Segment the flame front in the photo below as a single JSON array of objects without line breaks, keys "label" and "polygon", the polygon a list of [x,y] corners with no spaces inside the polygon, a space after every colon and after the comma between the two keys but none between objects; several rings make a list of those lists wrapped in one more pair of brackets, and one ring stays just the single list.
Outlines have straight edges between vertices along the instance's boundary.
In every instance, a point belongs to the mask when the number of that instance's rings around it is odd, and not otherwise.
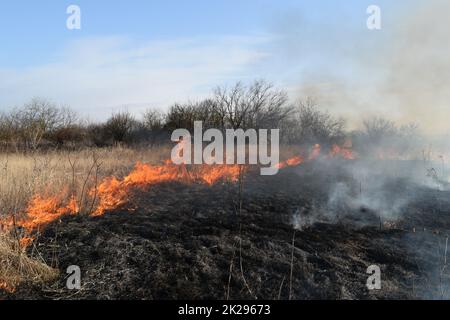
[{"label": "flame front", "polygon": [[67,204],[63,204],[63,199],[64,191],[60,194],[52,197],[44,197],[40,195],[34,196],[27,207],[26,214],[27,218],[18,222],[18,225],[24,228],[29,233],[35,230],[39,230],[41,226],[44,226],[66,215],[75,214],[79,211],[77,202],[74,196],[71,196]]},{"label": "flame front", "polygon": [[[312,161],[316,160],[321,157],[322,147],[320,144],[315,144],[311,149],[308,156],[306,158],[300,155],[295,156],[277,164],[277,168],[280,169],[293,166],[297,166],[307,161]],[[348,140],[341,146],[334,144],[331,148],[326,158],[341,158],[347,160],[353,160],[357,158],[356,155],[351,148],[352,148],[352,144],[351,140]]]},{"label": "flame front", "polygon": [[281,169],[292,166],[296,166],[302,164],[304,161],[303,157],[299,156],[296,156],[278,164],[277,166],[280,170]]},{"label": "flame front", "polygon": [[349,160],[353,160],[357,158],[351,149],[344,146],[345,147],[341,147],[337,145],[333,145],[329,153],[329,157],[333,158],[334,157],[341,157],[344,159]]},{"label": "flame front", "polygon": [[316,160],[319,156],[321,152],[321,145],[319,144],[315,144],[312,148],[312,149],[309,156],[309,160]]},{"label": "flame front", "polygon": [[221,165],[211,166],[203,165],[197,170],[193,170],[190,174],[184,165],[178,166],[166,161],[166,164],[158,166],[147,164],[137,163],[134,170],[127,176],[123,180],[119,180],[115,177],[106,179],[95,189],[91,190],[90,196],[94,197],[96,193],[99,201],[96,209],[92,215],[97,216],[102,215],[107,211],[117,208],[127,203],[130,190],[138,188],[143,189],[156,184],[174,181],[190,183],[193,182],[200,182],[212,185],[222,180],[237,181],[239,174],[239,165]]},{"label": "flame front", "polygon": [[[135,167],[123,180],[116,177],[108,177],[104,179],[87,193],[93,206],[91,216],[101,216],[106,212],[123,206],[128,203],[130,191],[137,189],[144,189],[160,183],[175,181],[189,183],[201,183],[212,185],[224,180],[234,182],[238,180],[242,167],[238,165],[216,165],[212,166],[204,165],[193,168],[190,173],[185,165],[177,166],[168,161],[162,165],[154,165],[137,163]],[[31,199],[23,215],[15,221],[13,215],[0,221],[0,229],[9,230],[15,226],[23,228],[26,234],[20,241],[23,247],[28,246],[33,240],[32,233],[41,230],[50,223],[57,220],[66,215],[76,214],[80,213],[80,205],[74,195],[68,197],[68,187],[58,194],[53,196],[37,194]]]},{"label": "flame front", "polygon": [[0,281],[0,290],[3,290],[9,293],[13,293],[17,290],[15,289],[17,288],[13,287],[6,282],[4,282]]},{"label": "flame front", "polygon": [[[244,167],[239,165],[204,165],[188,167],[184,165],[175,165],[170,160],[161,165],[156,165],[137,163],[132,171],[122,179],[113,176],[105,178],[87,192],[87,198],[92,208],[88,213],[92,216],[100,216],[109,211],[122,207],[128,203],[131,191],[137,189],[144,189],[157,184],[174,181],[186,183],[201,183],[211,186],[221,181],[237,182]],[[24,228],[25,234],[20,241],[22,247],[27,247],[33,240],[33,233],[39,231],[52,222],[57,220],[66,215],[74,215],[80,213],[81,201],[66,191],[70,188],[66,187],[59,194],[51,196],[43,194],[36,194],[30,201],[24,213],[16,220],[12,216],[0,220],[0,230],[11,230],[14,226]],[[307,157],[298,155],[276,165],[280,169],[299,165],[307,161],[312,161],[320,157],[322,148],[318,143],[312,147]],[[333,145],[327,157],[335,157],[339,156],[345,159],[356,159],[349,145],[341,146]]]}]

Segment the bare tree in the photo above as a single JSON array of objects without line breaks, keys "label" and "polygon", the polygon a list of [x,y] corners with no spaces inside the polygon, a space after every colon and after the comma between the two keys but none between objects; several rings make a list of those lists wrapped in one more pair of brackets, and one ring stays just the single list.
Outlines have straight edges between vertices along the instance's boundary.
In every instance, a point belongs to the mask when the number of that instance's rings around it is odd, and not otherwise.
[{"label": "bare tree", "polygon": [[214,99],[215,103],[213,105],[216,116],[223,128],[256,128],[277,128],[281,121],[287,117],[292,110],[286,106],[288,99],[287,94],[283,91],[275,90],[272,85],[263,81],[255,81],[253,84],[247,87],[240,82],[236,83],[230,90],[224,87],[217,87],[214,92]]},{"label": "bare tree", "polygon": [[398,131],[401,136],[406,137],[414,138],[418,136],[420,134],[419,125],[415,123],[408,123],[410,124],[403,125],[400,127]]},{"label": "bare tree", "polygon": [[306,100],[299,101],[289,119],[283,123],[283,138],[288,143],[305,144],[309,145],[318,143],[325,144],[331,144],[336,143],[343,139],[345,135],[344,131],[345,123],[343,119],[331,116],[328,112],[319,110],[319,108],[314,99],[310,98],[304,99]]},{"label": "bare tree", "polygon": [[136,126],[137,122],[133,116],[127,111],[122,111],[124,112],[119,112],[112,115],[107,121],[105,125],[105,130],[108,135],[111,136],[115,143],[120,143],[124,142],[128,138],[132,131]]},{"label": "bare tree", "polygon": [[164,118],[164,114],[160,111],[156,109],[148,109],[144,112],[143,117],[143,124],[147,130],[159,130],[163,128],[165,119]]},{"label": "bare tree", "polygon": [[418,152],[414,150],[419,148],[420,140],[419,128],[416,124],[412,123],[400,126],[400,127],[394,122],[388,119],[380,117],[372,117],[364,121],[362,130],[353,133],[353,137],[354,145],[360,154],[375,156],[395,156],[406,155],[411,152]]},{"label": "bare tree", "polygon": [[363,131],[369,140],[376,142],[380,141],[382,139],[392,137],[397,134],[397,130],[396,126],[394,122],[381,117],[374,117],[363,121],[363,127],[364,127]]},{"label": "bare tree", "polygon": [[77,115],[67,107],[58,107],[47,100],[39,98],[35,98],[20,108],[16,108],[7,114],[2,115],[0,121],[0,139],[12,143],[17,146],[21,142],[27,148],[36,149],[46,139],[51,139],[52,134],[61,129],[75,124],[77,120]]},{"label": "bare tree", "polygon": [[185,128],[189,130],[193,129],[195,121],[202,121],[205,128],[210,127],[220,127],[222,122],[215,110],[215,101],[211,99],[206,99],[199,102],[191,102],[184,104],[176,104],[171,107],[166,118],[166,127],[170,130],[178,128]]}]

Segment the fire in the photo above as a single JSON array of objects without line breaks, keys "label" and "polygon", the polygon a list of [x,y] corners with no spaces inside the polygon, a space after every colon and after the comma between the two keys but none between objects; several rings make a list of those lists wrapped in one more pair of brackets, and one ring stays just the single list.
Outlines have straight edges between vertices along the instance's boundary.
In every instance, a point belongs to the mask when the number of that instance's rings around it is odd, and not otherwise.
[{"label": "fire", "polygon": [[21,248],[27,248],[34,240],[34,238],[32,237],[24,237],[19,240],[19,244]]},{"label": "fire", "polygon": [[[107,212],[124,206],[129,202],[130,192],[136,189],[145,189],[158,184],[168,182],[199,183],[211,186],[222,181],[236,182],[246,167],[239,165],[201,165],[197,166],[175,165],[169,160],[160,165],[137,163],[132,171],[124,179],[112,176],[104,179],[87,192],[86,201],[91,204],[88,214],[92,216],[101,216]],[[25,233],[20,242],[23,247],[27,247],[33,240],[33,233],[41,230],[51,223],[65,216],[79,214],[81,210],[86,213],[86,209],[81,209],[81,199],[77,203],[77,198],[68,192],[69,188],[67,187],[55,195],[37,194],[31,199],[24,213],[16,220],[10,217],[0,221],[0,229],[10,230],[15,226],[22,228]],[[276,165],[280,169],[299,165],[307,161],[312,161],[320,157],[322,147],[318,143],[312,147],[308,156],[303,158],[300,154]],[[350,145],[334,146],[330,150],[329,157],[341,156],[345,159],[355,159]]]},{"label": "fire", "polygon": [[347,160],[353,160],[356,158],[352,150],[348,148],[344,147],[341,147],[337,145],[333,145],[329,153],[329,156],[330,158],[339,157],[339,156]]},{"label": "fire", "polygon": [[1,282],[0,280],[0,290],[6,291],[6,292],[10,293],[14,293],[16,290],[17,289],[9,285],[5,282]]},{"label": "fire", "polygon": [[278,164],[277,166],[280,170],[281,169],[291,166],[295,166],[299,165],[304,162],[304,161],[303,157],[299,156],[296,156]]},{"label": "fire", "polygon": [[[277,165],[277,168],[281,169],[292,166],[296,166],[301,164],[307,161],[313,161],[317,159],[321,156],[322,146],[319,144],[315,144],[311,149],[309,154],[307,160],[302,156],[298,155],[281,162]],[[356,154],[351,150],[352,145],[351,141],[347,140],[342,146],[337,145],[333,145],[330,150],[327,158],[333,158],[340,157],[347,160],[352,160],[356,159]]]},{"label": "fire", "polygon": [[98,187],[90,191],[90,196],[93,197],[97,196],[98,200],[98,204],[96,210],[91,214],[94,216],[98,216],[103,215],[105,211],[114,209],[119,207],[123,205],[127,202],[128,194],[128,189],[124,187],[124,183],[116,178],[114,177],[109,177],[104,180]]},{"label": "fire", "polygon": [[176,181],[189,183],[198,182],[212,185],[222,180],[237,181],[240,172],[239,166],[235,165],[202,166],[199,170],[189,173],[186,166],[178,166],[166,161],[166,165],[154,165],[137,163],[135,169],[121,181],[114,177],[106,179],[95,189],[90,192],[91,197],[97,194],[98,199],[98,204],[97,208],[92,215],[97,216],[102,215],[107,211],[117,208],[127,203],[129,191],[136,188],[144,189],[156,184],[167,182]]},{"label": "fire", "polygon": [[[97,185],[88,191],[89,202],[93,204],[93,209],[90,216],[100,216],[111,210],[124,206],[128,202],[130,191],[137,189],[144,189],[160,183],[175,181],[187,183],[202,183],[208,185],[212,185],[225,180],[233,182],[238,180],[242,167],[238,165],[219,165],[194,167],[190,173],[185,165],[177,166],[168,161],[161,165],[156,165],[137,163],[134,169],[122,179],[115,177],[108,177],[104,179]],[[38,194],[31,199],[23,215],[15,222],[12,216],[0,221],[0,229],[9,230],[15,226],[23,228],[26,234],[20,241],[22,247],[27,247],[33,240],[32,234],[64,216],[80,213],[80,207],[75,196],[67,196],[67,187],[63,191],[53,196]]]},{"label": "fire", "polygon": [[[40,230],[41,228],[65,215],[78,213],[78,205],[74,196],[70,197],[68,202],[64,205],[64,200],[66,197],[66,191],[65,190],[54,196],[43,196],[38,194],[33,197],[30,201],[25,212],[25,217],[18,218],[15,222],[12,215],[6,218],[0,220],[0,230],[8,230],[15,226],[23,228],[25,232],[29,234],[36,230]],[[30,243],[31,238],[24,237],[19,241],[25,246]]]},{"label": "fire", "polygon": [[38,230],[50,223],[66,215],[78,213],[78,205],[75,197],[71,197],[66,205],[63,204],[63,199],[65,192],[63,192],[55,196],[45,197],[38,195],[34,196],[28,205],[26,212],[26,218],[23,220],[18,222],[18,225],[24,228],[29,233],[35,230]]},{"label": "fire", "polygon": [[312,148],[312,149],[309,156],[309,160],[316,160],[319,156],[321,152],[321,145],[319,144],[315,144]]},{"label": "fire", "polygon": [[203,166],[198,174],[200,180],[208,185],[212,185],[216,184],[219,180],[226,179],[232,182],[237,182],[242,169],[245,170],[245,166],[241,168],[239,165],[231,165],[233,166],[225,165],[216,165],[218,166],[207,167]]}]

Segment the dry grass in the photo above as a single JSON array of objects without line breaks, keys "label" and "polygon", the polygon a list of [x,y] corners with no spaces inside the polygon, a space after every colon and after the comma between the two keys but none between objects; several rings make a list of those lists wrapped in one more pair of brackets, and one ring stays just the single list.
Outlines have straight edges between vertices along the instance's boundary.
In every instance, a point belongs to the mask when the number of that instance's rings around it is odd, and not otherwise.
[{"label": "dry grass", "polygon": [[[24,211],[31,198],[37,194],[46,194],[53,195],[68,187],[73,189],[71,193],[80,195],[95,183],[95,179],[100,180],[105,177],[111,176],[122,177],[128,174],[138,161],[155,164],[170,158],[171,146],[135,149],[123,148],[86,149],[77,151],[54,151],[30,153],[0,153],[0,217],[13,214],[18,215]],[[292,148],[282,147],[280,151],[283,159],[289,158],[297,153]],[[96,159],[98,166],[98,171],[92,168]]]},{"label": "dry grass", "polygon": [[56,151],[22,154],[13,153],[7,154],[0,154],[0,216],[19,214],[25,209],[28,202],[35,194],[42,193],[53,194],[60,191],[65,187],[73,187],[80,190],[83,186],[85,181],[93,179],[92,167],[94,157],[99,163],[98,179],[113,175],[120,177],[126,175],[138,161],[150,163],[157,163],[169,157],[171,150],[167,147],[160,148],[146,149],[137,150],[122,148],[98,149],[87,149],[73,152],[63,151]]},{"label": "dry grass", "polygon": [[[82,207],[83,194],[99,181],[106,177],[113,176],[120,178],[128,174],[137,162],[157,164],[170,157],[171,146],[148,149],[111,148],[99,149],[87,149],[75,151],[53,151],[29,153],[0,153],[0,218],[13,215],[18,218],[24,213],[31,199],[36,195],[55,195],[68,188],[67,195],[81,195],[80,208]],[[0,289],[12,290],[21,283],[26,282],[36,283],[49,280],[57,276],[57,271],[49,267],[41,260],[28,257],[15,238],[14,233],[8,235],[0,230]],[[292,156],[295,152],[287,148],[282,148],[283,159]],[[33,254],[38,258],[40,254]]]},{"label": "dry grass", "polygon": [[15,240],[8,236],[0,233],[0,288],[9,292],[13,292],[21,283],[34,284],[38,284],[53,280],[57,278],[59,273],[58,270],[51,268],[42,261],[41,261],[27,257],[25,253]]},{"label": "dry grass", "polygon": [[[66,188],[74,188],[73,193],[80,194],[80,190],[89,188],[89,184],[95,183],[95,179],[99,180],[105,177],[113,175],[119,177],[126,176],[138,161],[150,163],[158,163],[170,156],[170,149],[166,147],[136,150],[117,147],[108,149],[87,149],[74,152],[64,151],[54,151],[30,153],[7,153],[0,154],[0,218],[13,215],[18,216],[24,213],[30,200],[37,194],[55,194]],[[48,266],[39,258],[30,258],[19,244],[15,232],[10,233],[0,230],[0,290],[14,291],[17,286],[23,283],[36,284],[52,280],[58,276],[58,271]],[[95,171],[96,178],[92,169],[94,163],[99,164]],[[33,256],[40,257],[34,250]]]}]

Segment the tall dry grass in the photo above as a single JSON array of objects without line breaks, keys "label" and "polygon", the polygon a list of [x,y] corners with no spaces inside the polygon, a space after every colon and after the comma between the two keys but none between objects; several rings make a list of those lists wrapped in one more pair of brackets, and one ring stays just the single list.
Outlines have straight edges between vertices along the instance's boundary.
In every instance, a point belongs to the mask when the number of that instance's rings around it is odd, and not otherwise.
[{"label": "tall dry grass", "polygon": [[[117,147],[106,149],[87,149],[76,151],[53,151],[26,153],[0,153],[0,219],[11,216],[19,217],[24,214],[31,199],[37,195],[52,195],[60,193],[63,189],[73,189],[68,192],[79,195],[88,190],[98,181],[112,175],[119,177],[127,175],[137,162],[158,163],[170,157],[170,147],[161,147],[141,150]],[[12,291],[22,283],[41,283],[57,278],[58,271],[48,266],[36,251],[34,247],[32,251],[32,256],[20,246],[17,235],[20,230],[10,231],[0,230],[0,290]]]},{"label": "tall dry grass", "polygon": [[[126,176],[138,161],[149,163],[158,163],[170,156],[170,147],[160,147],[149,149],[131,149],[118,147],[106,149],[87,149],[76,151],[55,151],[28,153],[6,153],[0,154],[0,216],[19,214],[26,208],[27,204],[34,195],[44,193],[53,194],[67,187],[81,189],[87,180],[90,184],[96,178],[100,180],[105,177],[113,175],[119,177]],[[95,161],[98,167],[92,168]],[[94,177],[95,173],[99,176]]]},{"label": "tall dry grass", "polygon": [[[94,184],[96,180],[100,181],[104,178],[110,176],[122,177],[128,174],[138,161],[146,163],[156,164],[170,157],[171,145],[158,147],[134,149],[118,147],[114,148],[104,148],[86,149],[75,151],[55,151],[24,153],[0,153],[0,217],[14,214],[19,215],[25,210],[28,203],[35,194],[55,194],[65,188],[73,188],[72,193],[80,194]],[[280,147],[281,159],[289,158],[297,154],[297,150],[290,147]]]},{"label": "tall dry grass", "polygon": [[58,270],[50,267],[41,258],[31,258],[27,256],[23,248],[20,247],[15,239],[5,234],[0,234],[0,290],[4,290],[8,292],[13,292],[20,284],[25,283],[30,285],[44,283],[56,279],[59,274]]},{"label": "tall dry grass", "polygon": [[[133,168],[137,162],[156,164],[162,162],[170,157],[171,146],[135,149],[121,147],[96,149],[86,149],[75,151],[42,151],[23,153],[0,153],[0,219],[9,216],[19,217],[24,214],[31,199],[37,195],[54,195],[59,193],[63,190],[68,189],[67,195],[76,195],[79,202],[79,208],[85,208],[89,205],[83,202],[83,193],[85,193],[106,177],[114,176],[120,178],[126,176]],[[10,290],[22,282],[33,282],[46,281],[56,276],[58,272],[49,267],[39,258],[39,254],[33,254],[33,258],[27,257],[26,252],[20,247],[17,236],[17,232],[8,233],[0,230],[0,289],[6,289]],[[291,148],[281,148],[282,158],[287,158],[297,153]],[[88,197],[84,197],[86,202]]]}]

